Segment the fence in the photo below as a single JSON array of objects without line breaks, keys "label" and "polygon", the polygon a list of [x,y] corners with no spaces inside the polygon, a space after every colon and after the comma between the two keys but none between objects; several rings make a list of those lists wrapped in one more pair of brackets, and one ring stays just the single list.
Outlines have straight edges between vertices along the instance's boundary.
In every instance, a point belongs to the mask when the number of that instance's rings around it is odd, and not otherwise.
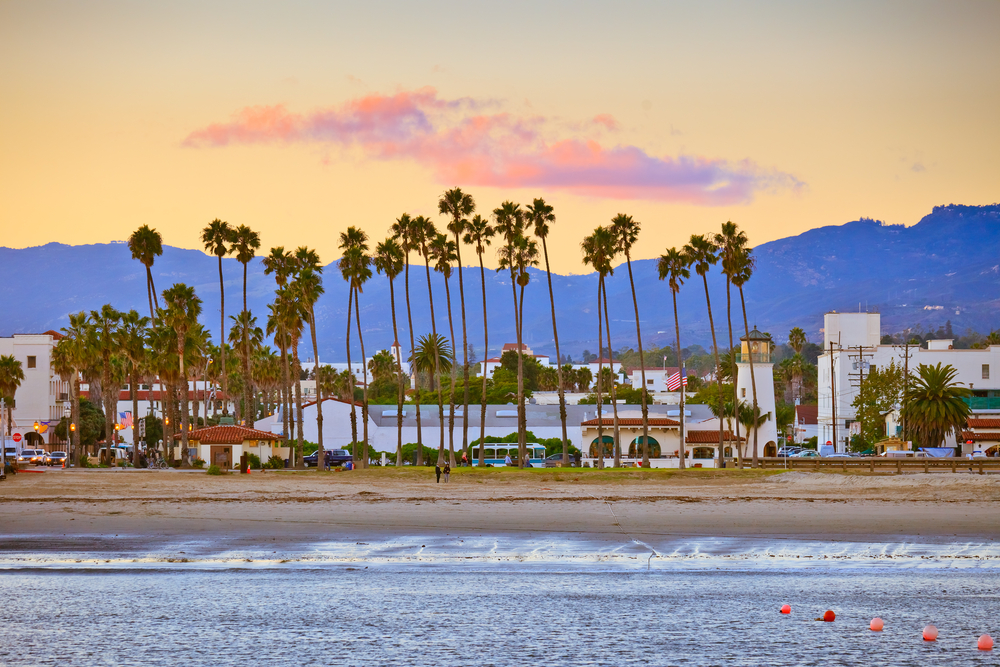
[{"label": "fence", "polygon": [[1000,471],[1000,458],[979,458],[973,459],[953,457],[899,458],[865,457],[822,458],[818,457],[801,458],[797,457],[781,458],[769,457],[759,459],[762,468],[819,471],[844,471],[893,472],[900,474],[905,471],[912,472],[950,471],[954,473],[972,471],[983,475],[987,471]]}]

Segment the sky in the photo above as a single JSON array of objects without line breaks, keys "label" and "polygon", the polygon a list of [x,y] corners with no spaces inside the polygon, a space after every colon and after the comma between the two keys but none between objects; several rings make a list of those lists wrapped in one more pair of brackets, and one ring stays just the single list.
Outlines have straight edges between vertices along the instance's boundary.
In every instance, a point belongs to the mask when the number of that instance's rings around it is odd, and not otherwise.
[{"label": "sky", "polygon": [[469,2],[72,2],[0,0],[0,246],[19,248],[57,242],[80,244],[125,240],[142,223],[155,227],[168,245],[198,249],[200,230],[215,217],[260,231],[263,247],[310,245],[326,263],[338,258],[338,234],[353,224],[380,241],[399,214],[438,216],[437,200],[454,185],[472,194],[482,215],[509,199],[524,205],[541,196],[556,210],[549,251],[554,271],[584,273],[579,246],[583,237],[621,212],[643,224],[633,258],[651,258],[731,219],[747,232],[751,245],[865,217],[910,226],[941,203],[988,204],[1000,199],[1000,2]]}]

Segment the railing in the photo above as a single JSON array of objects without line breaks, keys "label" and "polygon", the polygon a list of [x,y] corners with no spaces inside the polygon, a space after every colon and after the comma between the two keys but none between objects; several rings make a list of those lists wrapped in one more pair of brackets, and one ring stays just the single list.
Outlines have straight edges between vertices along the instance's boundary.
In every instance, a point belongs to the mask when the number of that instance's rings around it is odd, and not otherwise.
[{"label": "railing", "polygon": [[[781,469],[823,471],[836,470],[844,471],[893,472],[900,475],[903,471],[912,472],[926,472],[937,471],[966,472],[970,471],[984,474],[988,470],[1000,471],[1000,458],[994,457],[973,459],[954,457],[847,457],[840,458],[802,457],[768,457],[759,459],[761,467],[767,469]],[[731,466],[734,459],[727,459],[727,467]],[[749,468],[749,460],[745,458],[745,466]]]},{"label": "railing", "polygon": [[770,353],[758,352],[760,353],[736,353],[737,363],[750,363],[752,356],[752,363],[771,363],[771,357]]},{"label": "railing", "polygon": [[961,399],[973,410],[1000,410],[1000,397],[965,397]]}]

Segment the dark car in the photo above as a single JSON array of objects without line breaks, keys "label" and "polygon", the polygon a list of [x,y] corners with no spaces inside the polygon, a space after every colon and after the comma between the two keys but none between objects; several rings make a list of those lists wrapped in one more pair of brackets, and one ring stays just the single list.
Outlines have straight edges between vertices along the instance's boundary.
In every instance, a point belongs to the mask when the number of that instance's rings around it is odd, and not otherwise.
[{"label": "dark car", "polygon": [[[557,467],[562,467],[562,453],[557,453],[548,456],[545,458],[544,467],[548,468]],[[569,459],[569,464],[571,467],[575,465],[574,455],[570,454]]]},{"label": "dark car", "polygon": [[[333,467],[342,467],[347,463],[353,461],[353,457],[347,450],[339,449],[325,450],[325,460],[328,466]],[[318,458],[318,452],[315,452],[302,458],[306,467],[313,467],[317,466]]]},{"label": "dark car", "polygon": [[46,454],[43,460],[43,465],[52,466],[61,466],[67,462],[67,452],[57,451]]}]

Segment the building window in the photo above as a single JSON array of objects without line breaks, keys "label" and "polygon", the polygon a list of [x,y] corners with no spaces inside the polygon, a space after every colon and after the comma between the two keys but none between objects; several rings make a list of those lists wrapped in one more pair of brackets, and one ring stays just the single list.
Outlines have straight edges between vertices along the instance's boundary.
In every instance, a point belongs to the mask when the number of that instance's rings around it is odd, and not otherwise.
[{"label": "building window", "polygon": [[982,379],[988,379],[990,378],[989,369],[989,364],[983,364],[982,367]]},{"label": "building window", "polygon": [[741,397],[744,398],[746,397],[746,388],[742,388],[741,391]]},{"label": "building window", "polygon": [[647,385],[652,385],[654,384],[654,380],[652,379],[648,379],[647,381]]},{"label": "building window", "polygon": [[27,367],[30,369],[36,368],[36,356],[28,356],[27,359]]}]

